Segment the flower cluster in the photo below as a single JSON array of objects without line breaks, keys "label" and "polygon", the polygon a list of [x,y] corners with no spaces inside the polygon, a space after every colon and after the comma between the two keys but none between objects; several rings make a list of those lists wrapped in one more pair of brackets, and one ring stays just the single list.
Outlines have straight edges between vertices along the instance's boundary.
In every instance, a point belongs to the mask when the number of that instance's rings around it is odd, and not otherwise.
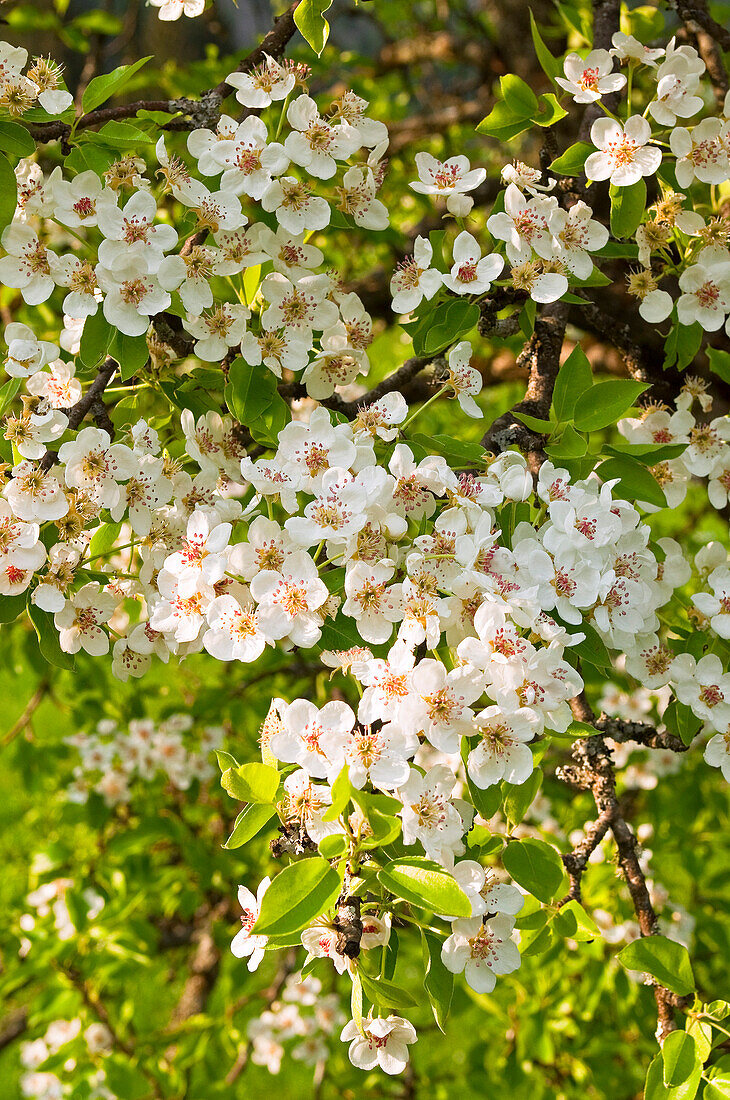
[{"label": "flower cluster", "polygon": [[177,790],[187,790],[194,779],[204,783],[216,773],[210,763],[211,751],[221,746],[225,731],[218,727],[207,727],[192,737],[193,718],[189,715],[175,714],[158,723],[148,719],[133,719],[124,730],[110,719],[98,723],[94,735],[82,732],[67,737],[66,741],[78,751],[81,761],[75,768],[67,796],[72,801],[85,803],[91,790],[102,796],[107,804],[111,806],[127,803],[131,797],[130,784],[136,780],[151,781],[161,775]]},{"label": "flower cluster", "polygon": [[[30,308],[56,300],[66,319],[61,333],[13,320],[4,328],[7,406],[5,441],[11,454],[0,498],[0,591],[11,619],[27,608],[44,647],[60,664],[76,653],[110,657],[118,678],[142,677],[154,663],[205,652],[218,661],[251,665],[271,650],[299,651],[337,678],[330,697],[274,699],[261,735],[262,762],[249,782],[240,766],[227,769],[228,785],[262,827],[277,815],[281,850],[299,857],[282,874],[318,876],[317,890],[300,890],[308,915],[278,937],[277,878],[238,890],[243,922],[231,949],[252,970],[293,931],[312,960],[327,959],[353,982],[353,1017],[340,1033],[354,1065],[402,1072],[416,1031],[378,991],[400,927],[418,925],[437,964],[482,994],[520,966],[522,891],[492,873],[496,850],[471,844],[507,793],[528,783],[552,736],[578,737],[570,704],[582,691],[581,658],[605,667],[619,654],[627,673],[686,719],[706,725],[706,760],[730,776],[730,568],[726,551],[708,547],[690,567],[676,541],[651,534],[657,486],[671,509],[681,502],[691,477],[707,479],[711,504],[724,508],[730,493],[730,420],[711,418],[702,385],[688,379],[673,410],[654,404],[618,424],[629,449],[614,455],[614,477],[587,448],[536,464],[508,446],[495,455],[457,439],[413,437],[407,398],[388,378],[366,393],[357,381],[370,372],[375,327],[361,300],[328,265],[322,234],[328,227],[381,232],[390,222],[381,195],[388,131],[349,90],[324,109],[307,93],[303,69],[266,57],[259,68],[226,77],[245,113],[191,130],[183,157],[158,140],[154,181],[143,157],[128,152],[102,170],[45,171],[27,157],[17,165],[18,209],[1,237],[0,279]],[[611,50],[569,55],[558,85],[578,103],[596,104],[585,175],[612,185],[612,228],[636,204],[615,197],[657,175],[657,202],[621,233],[640,266],[628,279],[645,322],[676,318],[677,329],[730,330],[730,235],[704,190],[697,204],[658,176],[664,158],[680,188],[713,187],[730,179],[730,109],[685,128],[701,110],[704,63],[688,44],[652,50],[618,33]],[[519,163],[507,167],[482,239],[464,225],[487,171],[458,156],[442,161],[424,152],[416,157],[415,193],[443,200],[457,232],[419,238],[390,281],[393,311],[446,336],[429,355],[434,396],[453,397],[466,415],[479,419],[482,379],[468,336],[489,293],[515,314],[500,319],[510,334],[535,331],[536,305],[584,302],[571,291],[609,281],[598,267],[612,236],[582,197],[570,205],[555,180]],[[160,722],[106,723],[68,740],[82,755],[70,797],[83,801],[93,789],[111,805],[128,801],[130,780],[164,775],[177,790],[212,775],[207,760],[222,731],[208,728],[192,743],[189,718],[176,714]],[[324,1036],[340,1024],[337,1008],[310,975],[249,1028],[253,1060],[277,1071],[284,1040],[297,1038],[293,1056],[317,1063],[325,1058]],[[4,50],[0,108],[20,117],[32,101],[59,112],[66,103],[19,51]],[[122,400],[148,390],[150,414],[111,417],[101,395],[118,369]],[[668,606],[699,626],[710,652],[665,629]],[[151,0],[164,20],[200,14],[203,0]],[[632,501],[620,472],[657,448],[663,458],[645,468]],[[619,61],[648,85],[646,110],[635,114]],[[39,902],[62,912],[62,887]],[[614,97],[627,88],[625,118],[613,113]],[[434,920],[427,927],[411,914],[418,903]],[[554,423],[526,417],[541,434]],[[563,867],[553,849],[552,878]]]},{"label": "flower cluster", "polygon": [[331,1053],[327,1040],[342,1024],[344,1019],[337,994],[323,994],[320,980],[311,975],[303,979],[293,974],[286,978],[281,998],[274,1000],[260,1016],[249,1021],[246,1033],[251,1042],[251,1061],[255,1064],[265,1066],[272,1075],[278,1073],[286,1049],[295,1060],[312,1065],[325,1062]]},{"label": "flower cluster", "polygon": [[[26,1071],[21,1078],[20,1085],[23,1096],[33,1100],[58,1100],[71,1095],[70,1086],[58,1073],[59,1059],[56,1057],[63,1048],[68,1047],[61,1069],[64,1074],[71,1074],[78,1070],[80,1062],[90,1063],[84,1066],[86,1086],[85,1094],[91,1100],[117,1100],[117,1094],[107,1087],[105,1070],[96,1064],[113,1049],[113,1036],[104,1023],[92,1022],[82,1030],[82,1022],[80,1018],[60,1019],[51,1022],[42,1037],[22,1043],[20,1050],[20,1061]],[[42,1068],[51,1059],[54,1070]]]}]

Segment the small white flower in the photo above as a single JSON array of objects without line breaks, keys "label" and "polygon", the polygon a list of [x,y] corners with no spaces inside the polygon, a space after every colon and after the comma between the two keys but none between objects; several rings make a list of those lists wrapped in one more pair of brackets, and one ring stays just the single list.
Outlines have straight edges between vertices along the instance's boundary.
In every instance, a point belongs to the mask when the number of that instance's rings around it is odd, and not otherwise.
[{"label": "small white flower", "polygon": [[257,969],[264,956],[267,937],[263,935],[252,935],[251,931],[259,915],[263,898],[271,882],[267,875],[260,883],[255,896],[250,890],[243,886],[238,887],[238,901],[243,911],[241,918],[242,928],[236,935],[231,944],[231,950],[236,958],[248,958],[247,968],[251,973]]},{"label": "small white flower", "polygon": [[587,158],[584,169],[588,178],[599,181],[609,179],[614,186],[628,186],[638,182],[644,176],[654,175],[661,163],[662,156],[660,148],[646,144],[651,140],[651,129],[647,120],[638,115],[632,115],[623,126],[612,118],[598,118],[591,127],[591,140],[598,150]]}]

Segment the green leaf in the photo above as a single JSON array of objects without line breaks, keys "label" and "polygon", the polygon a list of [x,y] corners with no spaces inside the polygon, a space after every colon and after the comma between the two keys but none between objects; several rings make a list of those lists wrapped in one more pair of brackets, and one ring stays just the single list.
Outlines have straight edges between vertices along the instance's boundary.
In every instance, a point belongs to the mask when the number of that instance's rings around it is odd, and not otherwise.
[{"label": "green leaf", "polygon": [[593,736],[597,733],[596,728],[586,723],[577,720],[573,720],[565,732],[547,731],[553,738],[571,740],[581,737]]},{"label": "green leaf", "polygon": [[334,620],[328,619],[323,623],[321,637],[317,647],[321,650],[346,650],[353,647],[362,645],[362,640],[355,622],[351,617],[345,616],[340,609]]},{"label": "green leaf", "polygon": [[630,380],[610,380],[597,383],[579,397],[574,408],[574,423],[578,430],[588,432],[603,428],[613,423],[631,408],[640,394],[647,388],[646,384]]},{"label": "green leaf", "polygon": [[475,328],[479,320],[480,313],[478,305],[463,298],[452,298],[430,310],[420,317],[415,326],[408,329],[413,341],[414,352],[418,356],[432,356],[445,349]]},{"label": "green leaf", "polygon": [[21,387],[22,379],[16,378],[10,378],[0,389],[0,416],[4,414],[6,410],[15,398]]},{"label": "green leaf", "polygon": [[416,856],[393,860],[378,872],[378,881],[394,895],[424,909],[454,917],[470,917],[472,910],[468,897],[460,888],[451,874],[434,861]]},{"label": "green leaf", "polygon": [[347,852],[348,846],[347,838],[344,833],[334,833],[323,836],[318,845],[318,849],[321,855],[328,860],[342,856]]},{"label": "green leaf", "polygon": [[0,124],[0,151],[16,156],[25,157],[32,155],[36,147],[35,142],[26,127],[14,122],[3,120]]},{"label": "green leaf", "polygon": [[553,924],[555,931],[565,938],[570,938],[579,942],[589,942],[595,939],[601,939],[601,933],[597,925],[577,900],[572,899],[561,907],[554,919]]},{"label": "green leaf", "polygon": [[499,100],[494,106],[490,114],[480,121],[476,127],[477,133],[492,137],[500,141],[508,141],[529,129],[531,124],[529,119],[515,113],[509,105],[503,100]]},{"label": "green leaf", "polygon": [[647,466],[653,466],[658,463],[680,456],[686,448],[687,444],[639,444],[618,443],[605,446],[605,451],[619,457],[627,456]]},{"label": "green leaf", "polygon": [[556,76],[563,74],[563,66],[559,58],[556,58],[548,49],[541,35],[533,14],[530,9],[530,15],[531,33],[536,55],[541,67],[548,77],[554,82]]},{"label": "green leaf", "polygon": [[641,221],[646,207],[647,190],[645,181],[643,177],[633,184],[628,186],[618,187],[611,184],[610,189],[611,208],[610,213],[610,224],[611,232],[614,237],[625,238],[633,236]]},{"label": "green leaf", "polygon": [[277,769],[256,761],[241,765],[237,768],[228,768],[221,777],[221,785],[226,792],[238,801],[265,804],[273,804],[279,785],[280,775]]},{"label": "green leaf", "polygon": [[587,441],[585,437],[576,431],[572,424],[568,423],[563,430],[558,440],[545,448],[546,452],[556,465],[561,465],[564,461],[583,457],[587,451]]},{"label": "green leaf", "polygon": [[667,1087],[664,1083],[662,1054],[658,1054],[650,1064],[645,1083],[644,1100],[692,1100],[696,1096],[701,1078],[702,1065],[697,1061],[693,1072],[688,1079],[678,1086]]},{"label": "green leaf", "polygon": [[579,656],[581,660],[586,661],[600,669],[612,669],[612,661],[605,643],[592,625],[584,621],[578,630],[586,635],[584,640],[570,647],[568,653],[572,652]]},{"label": "green leaf", "polygon": [[542,435],[550,435],[553,431],[555,426],[551,421],[538,418],[519,412],[515,412],[514,416],[522,422],[533,431]]},{"label": "green leaf", "polygon": [[680,738],[685,745],[689,745],[702,726],[702,721],[696,717],[690,707],[674,699],[667,707],[663,715],[663,720],[668,730]]},{"label": "green leaf", "polygon": [[89,369],[94,369],[104,361],[115,330],[105,318],[100,307],[95,314],[87,317],[84,324],[79,349],[79,357],[82,363]]},{"label": "green leaf", "polygon": [[544,841],[530,838],[508,843],[502,854],[503,865],[513,879],[540,901],[546,903],[552,899],[561,887],[564,874],[563,865],[557,850]]},{"label": "green leaf", "polygon": [[360,973],[363,989],[368,998],[373,1004],[386,1009],[391,1009],[398,1012],[411,1010],[418,1005],[418,1001],[410,993],[384,978],[375,978],[367,974],[361,966]]},{"label": "green leaf", "polygon": [[445,1033],[445,1025],[449,1014],[453,992],[454,976],[444,965],[441,958],[441,950],[442,942],[433,934],[425,930],[421,932],[423,955],[425,970],[424,987],[429,999],[436,1023],[440,1030]]},{"label": "green leaf", "polygon": [[568,148],[563,154],[550,164],[550,171],[563,175],[571,176],[580,174],[583,170],[587,157],[596,150],[593,145],[582,142],[578,142]]},{"label": "green leaf", "polygon": [[707,354],[709,361],[710,369],[725,382],[730,384],[730,353],[716,348],[708,347]]},{"label": "green leaf", "polygon": [[[269,442],[271,431],[275,429],[280,406],[286,415],[286,404],[277,392],[277,379],[264,364],[252,367],[239,357],[230,365],[228,383],[225,387],[224,396],[229,409],[239,422],[250,429],[255,438],[262,433],[265,437],[264,442]],[[285,419],[277,431],[284,427]]]},{"label": "green leaf", "polygon": [[679,1085],[686,1081],[692,1073],[698,1060],[694,1040],[692,1036],[681,1030],[676,1030],[667,1035],[662,1046],[663,1079],[665,1085],[669,1087]]},{"label": "green leaf", "polygon": [[301,0],[294,13],[294,22],[302,35],[317,55],[321,55],[329,36],[329,24],[323,14],[332,5],[332,0]]},{"label": "green leaf", "polygon": [[665,494],[649,470],[643,465],[627,456],[610,458],[596,466],[596,472],[603,481],[619,479],[616,490],[622,498],[632,501],[646,502],[664,509],[667,505]]},{"label": "green leaf", "polygon": [[0,624],[5,624],[13,622],[22,614],[26,611],[27,601],[27,593],[22,593],[15,596],[0,596]]},{"label": "green leaf", "polygon": [[101,523],[94,533],[89,546],[89,558],[92,559],[106,555],[111,551],[119,536],[122,526],[122,522],[112,523]]},{"label": "green leaf", "polygon": [[226,842],[221,846],[225,849],[236,849],[246,843],[259,833],[276,812],[274,806],[251,803],[238,814],[232,831]]},{"label": "green leaf", "polygon": [[553,93],[547,93],[540,96],[538,101],[539,109],[532,117],[532,121],[544,128],[550,127],[563,118],[567,116],[568,112],[563,108]]},{"label": "green leaf", "polygon": [[89,83],[84,92],[82,100],[82,108],[85,113],[89,113],[120,91],[126,85],[133,75],[151,59],[153,55],[149,55],[131,64],[120,66],[111,73],[95,77]]},{"label": "green leaf", "polygon": [[686,947],[661,935],[653,935],[638,939],[624,947],[617,956],[622,965],[627,969],[649,973],[660,984],[680,995],[688,995],[694,991],[695,985],[689,954]]},{"label": "green leaf", "polygon": [[146,334],[134,337],[115,331],[110,347],[110,353],[119,363],[119,376],[121,381],[127,381],[142,370],[149,360],[149,351]]},{"label": "green leaf", "polygon": [[514,827],[520,824],[536,796],[541,786],[543,777],[542,768],[536,767],[529,778],[522,784],[515,785],[504,782],[503,808],[509,824]]},{"label": "green leaf", "polygon": [[149,133],[139,127],[128,122],[123,122],[112,120],[96,131],[87,131],[82,134],[83,142],[95,145],[109,146],[123,151],[129,148],[135,148],[141,144],[152,144],[153,138]]},{"label": "green leaf", "polygon": [[65,652],[60,648],[59,635],[54,624],[53,616],[34,605],[28,600],[27,608],[29,617],[37,634],[40,651],[46,661],[58,668],[71,670],[75,668],[75,663],[73,654]]},{"label": "green leaf", "polygon": [[231,768],[237,769],[239,765],[238,761],[228,752],[221,750],[214,750],[216,755],[219,768],[222,773]]},{"label": "green leaf", "polygon": [[484,465],[486,452],[480,444],[456,439],[446,435],[439,435],[429,436],[422,434],[414,434],[412,441],[426,450],[428,454],[438,454],[448,459],[452,466]]},{"label": "green leaf", "polygon": [[537,97],[529,86],[518,76],[514,74],[508,74],[500,78],[500,86],[503,99],[508,106],[518,117],[531,118],[539,109]]},{"label": "green leaf", "polygon": [[252,934],[283,935],[296,932],[305,927],[332,905],[338,898],[343,883],[340,876],[321,855],[303,859],[287,867],[277,875],[264,895],[259,916],[252,930]]},{"label": "green leaf", "polygon": [[578,398],[592,386],[592,370],[586,355],[581,346],[577,344],[560,368],[557,376],[553,393],[552,407],[558,421],[567,421],[571,419]]},{"label": "green leaf", "polygon": [[703,1100],[730,1100],[730,1056],[726,1055],[720,1058],[711,1066],[704,1071],[707,1079],[703,1096]]},{"label": "green leaf", "polygon": [[0,155],[0,233],[13,221],[17,203],[17,181],[13,167],[5,155]]},{"label": "green leaf", "polygon": [[327,822],[334,821],[344,812],[352,797],[353,789],[349,780],[348,767],[345,763],[331,787],[331,795],[332,801],[330,806],[322,816],[322,820]]}]

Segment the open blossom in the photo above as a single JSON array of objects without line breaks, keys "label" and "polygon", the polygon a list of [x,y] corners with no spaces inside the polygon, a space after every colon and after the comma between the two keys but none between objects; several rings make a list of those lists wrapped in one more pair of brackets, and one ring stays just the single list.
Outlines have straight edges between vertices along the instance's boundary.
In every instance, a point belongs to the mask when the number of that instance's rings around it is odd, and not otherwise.
[{"label": "open blossom", "polygon": [[271,740],[271,751],[281,760],[287,763],[296,763],[312,778],[324,779],[332,771],[331,752],[343,745],[355,722],[355,715],[347,704],[338,700],[329,701],[320,709],[308,700],[298,699],[288,705],[282,714],[279,728]]},{"label": "open blossom", "polygon": [[61,649],[66,652],[75,653],[82,649],[93,656],[101,656],[109,651],[109,637],[103,626],[111,617],[117,606],[117,599],[109,592],[103,590],[97,582],[89,582],[76,592],[66,603],[62,610],[55,613],[54,622],[58,631]]},{"label": "open blossom", "polygon": [[29,305],[38,305],[49,298],[56,284],[55,279],[58,257],[43,244],[30,226],[13,220],[3,231],[1,243],[7,254],[0,259],[0,281],[7,286],[20,289],[24,301]]},{"label": "open blossom", "polygon": [[194,18],[203,13],[205,6],[205,0],[150,0],[151,5],[159,9],[158,16],[161,21],[175,21],[183,15],[189,18]]},{"label": "open blossom", "polygon": [[509,183],[505,191],[504,202],[504,210],[490,216],[487,220],[487,228],[496,239],[505,241],[508,260],[513,265],[518,265],[531,260],[532,251],[540,241],[548,237],[548,216],[557,204],[554,199],[544,196],[534,196],[527,200],[515,184]]},{"label": "open blossom", "polygon": [[584,59],[575,53],[568,54],[564,63],[565,77],[556,77],[556,83],[571,94],[575,103],[589,103],[597,101],[605,94],[617,92],[626,85],[626,77],[617,72],[613,72],[613,58],[607,50],[597,49],[589,52]]},{"label": "open blossom", "polygon": [[354,1021],[349,1021],[342,1030],[341,1037],[342,1041],[349,1042],[348,1056],[353,1065],[360,1069],[370,1070],[378,1066],[390,1076],[403,1072],[409,1059],[408,1046],[417,1040],[416,1032],[410,1022],[400,1017],[392,1015],[386,1018],[378,1017],[363,1020],[363,1036]]},{"label": "open blossom", "polygon": [[647,120],[638,115],[632,115],[623,126],[612,118],[598,118],[591,127],[591,140],[598,150],[586,159],[585,171],[588,178],[594,180],[609,180],[614,186],[628,186],[638,182],[644,176],[654,175],[661,163],[662,156],[660,148],[646,144],[651,140],[651,129]]},{"label": "open blossom", "polygon": [[293,89],[295,84],[295,75],[292,70],[284,67],[268,54],[264,54],[263,63],[247,72],[232,72],[226,78],[226,82],[236,90],[236,98],[244,107],[256,109],[270,106],[272,102],[285,99]]},{"label": "open blossom", "polygon": [[534,767],[532,754],[528,746],[540,729],[539,717],[528,707],[522,707],[510,713],[503,713],[499,706],[490,705],[478,713],[474,719],[475,732],[480,738],[480,743],[470,752],[467,762],[468,775],[477,787],[484,789],[504,779],[513,784],[524,783],[530,776]]},{"label": "open blossom", "polygon": [[433,252],[430,242],[422,236],[417,236],[414,246],[414,254],[402,262],[390,281],[390,291],[393,296],[392,307],[394,312],[402,314],[410,312],[425,298],[431,299],[442,284],[441,272],[430,268]]},{"label": "open blossom", "polygon": [[227,523],[211,524],[209,515],[202,511],[196,511],[190,517],[181,550],[166,558],[164,568],[174,578],[180,595],[187,598],[214,585],[223,577],[227,564],[225,551],[231,534],[231,525]]},{"label": "open blossom", "polygon": [[274,639],[289,637],[294,644],[306,647],[314,645],[321,635],[320,619],[316,612],[330,596],[310,555],[301,550],[287,558],[278,571],[264,569],[251,580],[251,594],[259,605],[260,620],[265,631]]},{"label": "open blossom", "polygon": [[65,466],[65,481],[68,486],[82,490],[92,495],[105,507],[112,507],[119,501],[122,491],[120,483],[133,475],[137,468],[137,461],[130,448],[123,444],[112,444],[109,434],[104,429],[88,427],[81,430],[74,439],[63,444],[59,450],[59,459]]},{"label": "open blossom", "polygon": [[263,898],[271,882],[270,877],[265,877],[260,883],[255,896],[248,888],[239,885],[238,892],[238,901],[242,911],[241,921],[242,927],[231,942],[231,950],[235,957],[248,959],[247,967],[250,972],[256,971],[264,956],[267,937],[262,935],[253,935],[251,931],[259,915]]},{"label": "open blossom", "polygon": [[484,921],[481,916],[455,920],[452,925],[452,933],[443,944],[441,955],[444,966],[452,973],[464,973],[467,984],[478,993],[488,993],[495,988],[496,976],[511,973],[521,966],[520,953],[511,938],[514,922],[513,917],[501,913]]},{"label": "open blossom", "polygon": [[498,277],[504,266],[504,258],[495,253],[482,257],[480,246],[474,237],[466,231],[462,231],[455,240],[453,247],[453,265],[449,274],[442,277],[444,285],[457,294],[480,294],[489,289],[492,281]]},{"label": "open blossom", "polygon": [[421,151],[415,158],[419,179],[410,184],[411,188],[418,193],[445,197],[448,211],[458,217],[468,214],[474,201],[466,195],[473,190],[487,178],[485,168],[471,169],[468,158],[464,156],[456,156],[444,162],[439,161],[430,154]]}]

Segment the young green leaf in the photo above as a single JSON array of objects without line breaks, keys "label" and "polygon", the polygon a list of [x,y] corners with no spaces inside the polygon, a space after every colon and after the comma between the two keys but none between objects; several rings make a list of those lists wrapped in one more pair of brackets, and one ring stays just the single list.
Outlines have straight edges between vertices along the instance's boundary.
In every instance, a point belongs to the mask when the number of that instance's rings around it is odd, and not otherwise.
[{"label": "young green leaf", "polygon": [[274,806],[251,803],[242,810],[237,817],[232,831],[226,842],[221,846],[225,849],[236,849],[249,841],[259,833],[276,812]]},{"label": "young green leaf", "polygon": [[562,861],[556,849],[544,841],[530,838],[508,842],[502,854],[503,865],[512,878],[539,900],[546,903],[552,899],[561,887],[564,874]]},{"label": "young green leaf", "polygon": [[298,861],[285,868],[275,877],[264,896],[258,918],[252,929],[252,934],[273,935],[286,935],[300,931],[332,905],[336,901],[342,886],[341,877],[322,856],[312,856]]},{"label": "young green leaf", "polygon": [[111,73],[98,76],[93,78],[86,87],[82,100],[82,108],[85,114],[91,112],[114,95],[118,94],[136,72],[140,69],[154,56],[150,55],[131,64],[119,66]]},{"label": "young green leaf", "polygon": [[642,219],[646,206],[647,190],[645,181],[642,177],[634,184],[618,187],[611,184],[610,189],[611,208],[610,213],[610,222],[611,232],[614,237],[625,238],[633,236]]},{"label": "young green leaf", "polygon": [[662,985],[681,996],[694,992],[695,984],[689,954],[686,947],[662,935],[652,935],[635,940],[620,951],[617,957],[625,968],[648,973]]},{"label": "young green leaf", "polygon": [[224,772],[221,778],[221,784],[224,790],[232,797],[242,802],[269,804],[273,802],[276,795],[281,777],[276,769],[265,764],[257,762],[252,762],[241,765],[237,768],[230,768]]},{"label": "young green leaf", "polygon": [[669,1087],[679,1085],[685,1082],[693,1072],[698,1061],[694,1039],[686,1031],[677,1030],[667,1035],[662,1046],[663,1079],[665,1085]]},{"label": "young green leaf", "polygon": [[428,996],[436,1023],[440,1030],[445,1033],[445,1026],[449,1013],[453,994],[454,976],[444,965],[441,958],[442,941],[433,934],[424,930],[421,934],[425,970],[424,987]]},{"label": "young green leaf", "polygon": [[555,383],[552,402],[553,410],[558,421],[566,421],[571,419],[578,398],[592,386],[592,369],[585,353],[580,345],[576,345],[560,368]]},{"label": "young green leaf", "polygon": [[471,915],[471,903],[451,874],[438,864],[430,860],[416,856],[393,860],[378,872],[378,879],[381,884],[395,895],[422,908],[454,917],[467,917]]},{"label": "young green leaf", "polygon": [[0,155],[0,233],[13,221],[17,203],[17,181],[13,167],[5,155]]},{"label": "young green leaf", "polygon": [[594,431],[612,424],[632,407],[640,394],[647,388],[646,384],[630,380],[617,379],[597,383],[579,397],[575,405],[573,416],[575,425],[578,430],[587,432]]},{"label": "young green leaf", "polygon": [[294,13],[294,22],[302,35],[317,55],[321,55],[329,36],[329,24],[323,13],[331,7],[332,0],[301,0]]}]

